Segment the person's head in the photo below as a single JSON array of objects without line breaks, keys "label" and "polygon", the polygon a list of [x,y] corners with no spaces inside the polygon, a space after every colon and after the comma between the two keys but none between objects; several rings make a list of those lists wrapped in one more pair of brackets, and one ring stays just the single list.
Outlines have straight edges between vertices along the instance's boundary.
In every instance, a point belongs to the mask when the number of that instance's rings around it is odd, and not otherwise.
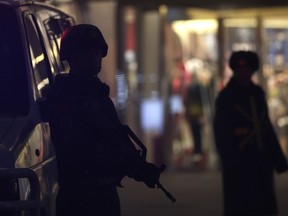
[{"label": "person's head", "polygon": [[106,56],[108,50],[108,46],[99,28],[93,25],[87,24],[81,24],[70,27],[64,31],[61,38],[60,49],[60,60],[68,60],[72,73],[79,73],[79,75],[88,76],[93,76],[100,72],[102,62],[102,58]]},{"label": "person's head", "polygon": [[246,84],[250,82],[253,75],[258,69],[259,67],[259,60],[258,56],[255,52],[249,51],[235,51],[237,52],[233,52],[231,56],[229,61],[229,65],[233,72],[234,77],[242,84]]}]

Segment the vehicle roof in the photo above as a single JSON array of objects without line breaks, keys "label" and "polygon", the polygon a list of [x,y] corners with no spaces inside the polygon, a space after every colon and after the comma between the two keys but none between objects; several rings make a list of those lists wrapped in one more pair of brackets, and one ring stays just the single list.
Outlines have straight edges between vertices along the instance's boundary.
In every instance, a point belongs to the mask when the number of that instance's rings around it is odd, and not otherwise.
[{"label": "vehicle roof", "polygon": [[48,3],[47,1],[45,4],[45,2],[34,0],[0,0],[0,5],[5,5],[10,6],[16,8],[22,6],[40,6],[41,8],[45,8],[51,10],[53,10],[59,12],[63,15],[70,17],[71,16],[53,5]]},{"label": "vehicle roof", "polygon": [[35,1],[21,0],[0,0],[0,4],[4,4],[14,6],[18,6],[23,4],[32,3]]}]

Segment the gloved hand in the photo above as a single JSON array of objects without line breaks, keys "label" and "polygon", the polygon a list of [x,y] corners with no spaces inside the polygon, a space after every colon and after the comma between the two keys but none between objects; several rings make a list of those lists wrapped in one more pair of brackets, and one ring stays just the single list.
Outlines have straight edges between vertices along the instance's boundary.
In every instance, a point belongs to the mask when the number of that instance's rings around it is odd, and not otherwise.
[{"label": "gloved hand", "polygon": [[146,172],[146,179],[145,177],[144,182],[148,187],[153,188],[157,187],[156,186],[156,184],[160,183],[159,182],[161,172],[159,168],[157,168],[155,164],[149,163],[147,161]]},{"label": "gloved hand", "polygon": [[145,162],[145,163],[141,169],[142,170],[138,170],[136,174],[135,172],[134,178],[136,181],[140,181],[144,182],[147,186],[151,188],[155,188],[156,186],[159,182],[160,175],[161,173],[161,169],[157,168],[155,164],[147,162]]}]

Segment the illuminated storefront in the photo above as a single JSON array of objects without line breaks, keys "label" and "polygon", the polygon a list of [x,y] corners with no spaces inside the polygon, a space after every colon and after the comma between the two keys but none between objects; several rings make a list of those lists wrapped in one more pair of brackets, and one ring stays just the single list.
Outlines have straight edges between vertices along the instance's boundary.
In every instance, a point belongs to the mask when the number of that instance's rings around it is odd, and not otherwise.
[{"label": "illuminated storefront", "polygon": [[263,70],[263,75],[266,81],[267,89],[268,100],[270,108],[270,115],[273,121],[274,125],[277,130],[284,151],[288,156],[288,139],[287,135],[288,129],[288,64],[288,26],[287,21],[288,17],[268,17],[263,19],[263,24],[265,36],[265,52]]},{"label": "illuminated storefront", "polygon": [[[228,65],[228,60],[232,51],[243,50],[250,50],[255,51],[259,54],[262,65],[258,73],[253,77],[254,81],[264,87],[266,91],[272,121],[280,139],[281,145],[285,153],[288,154],[287,148],[288,112],[288,34],[288,16],[286,16],[288,8],[263,8],[261,9],[211,11],[195,9],[190,9],[186,11],[187,17],[182,21],[177,20],[172,22],[173,29],[176,33],[181,41],[182,53],[182,60],[185,64],[187,73],[192,74],[198,71],[203,75],[205,81],[215,82],[213,97],[224,87],[231,76],[232,72]],[[187,150],[187,146],[183,141],[181,150],[177,147],[176,155],[182,150],[183,155]],[[206,142],[207,148],[209,148],[209,143]]]},{"label": "illuminated storefront", "polygon": [[[215,152],[211,127],[211,120],[213,116],[213,103],[218,91],[224,87],[231,75],[231,71],[227,64],[229,56],[233,50],[254,50],[259,53],[262,65],[261,69],[253,79],[265,88],[273,122],[281,141],[282,146],[287,155],[288,96],[288,36],[288,7],[253,8],[229,10],[231,9],[205,9],[184,7],[160,6],[146,7],[136,4],[113,1],[85,1],[81,8],[74,7],[78,22],[88,22],[99,25],[103,31],[109,43],[109,57],[105,58],[103,68],[106,79],[111,86],[116,86],[111,92],[123,121],[128,123],[144,141],[148,147],[148,151],[159,152],[164,155],[164,162],[169,163],[175,152],[179,154],[191,154],[191,136],[187,130],[179,125],[179,116],[183,115],[185,108],[182,100],[185,95],[185,88],[191,81],[193,74],[197,74],[203,85],[208,86],[203,96],[207,102],[205,108],[206,121],[209,127],[205,128],[205,148],[208,152],[209,163],[214,163]],[[150,121],[145,114],[145,110],[149,104],[155,105],[155,100],[159,105],[159,114]],[[183,131],[186,143],[175,139],[177,131]],[[67,10],[72,6],[65,1],[59,1],[58,5],[66,6]],[[156,124],[159,129],[156,137],[150,133]],[[146,138],[147,130],[150,135]],[[151,156],[153,161],[156,156]],[[105,18],[109,13],[109,19]],[[82,12],[78,12],[80,8]]]}]

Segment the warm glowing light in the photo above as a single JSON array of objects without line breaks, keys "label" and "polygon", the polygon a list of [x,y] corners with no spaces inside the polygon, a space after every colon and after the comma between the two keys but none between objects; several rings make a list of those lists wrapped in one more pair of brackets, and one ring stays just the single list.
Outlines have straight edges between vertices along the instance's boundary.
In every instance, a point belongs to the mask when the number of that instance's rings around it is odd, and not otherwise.
[{"label": "warm glowing light", "polygon": [[288,28],[288,26],[287,17],[285,18],[273,18],[265,19],[264,22],[264,27],[267,28]]},{"label": "warm glowing light", "polygon": [[49,84],[49,79],[47,78],[43,79],[37,86],[38,90],[40,90],[45,87],[45,86]]},{"label": "warm glowing light", "polygon": [[255,19],[225,19],[224,22],[224,26],[227,27],[235,27],[256,28],[257,26],[257,20]]},{"label": "warm glowing light", "polygon": [[42,54],[38,56],[32,60],[33,67],[40,62],[44,60],[44,54]]},{"label": "warm glowing light", "polygon": [[218,28],[218,25],[217,20],[213,19],[205,19],[203,20],[194,20],[180,21],[176,21],[172,23],[172,28],[173,26],[174,31],[179,32],[181,35],[181,32],[187,32],[187,31],[199,33],[216,33]]}]

